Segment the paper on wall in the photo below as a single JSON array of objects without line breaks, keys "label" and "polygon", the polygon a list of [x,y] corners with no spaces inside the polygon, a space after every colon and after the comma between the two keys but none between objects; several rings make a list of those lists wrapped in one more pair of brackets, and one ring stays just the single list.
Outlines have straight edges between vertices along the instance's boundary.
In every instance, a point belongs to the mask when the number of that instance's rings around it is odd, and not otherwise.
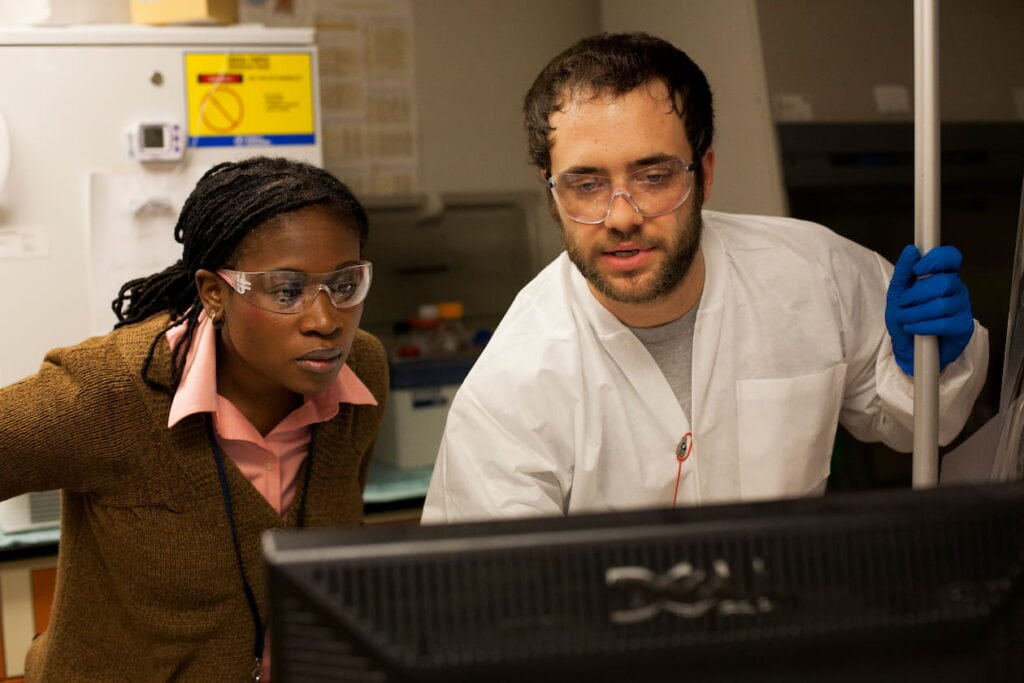
[{"label": "paper on wall", "polygon": [[0,261],[17,259],[42,258],[49,256],[50,252],[48,231],[45,226],[38,225],[0,224]]},{"label": "paper on wall", "polygon": [[91,290],[90,302],[92,331],[96,334],[108,333],[117,319],[110,307],[122,284],[132,279],[149,275],[163,270],[181,258],[182,245],[174,241],[173,230],[182,205],[205,169],[197,169],[190,172],[173,171],[163,172],[142,171],[131,173],[94,172],[90,174],[89,203]]},{"label": "paper on wall", "polygon": [[319,90],[324,166],[344,181],[360,197],[412,193],[419,190],[418,130],[416,108],[413,0],[294,0],[272,3],[255,0],[246,0],[239,5],[240,20],[274,26],[314,25],[318,50]]}]

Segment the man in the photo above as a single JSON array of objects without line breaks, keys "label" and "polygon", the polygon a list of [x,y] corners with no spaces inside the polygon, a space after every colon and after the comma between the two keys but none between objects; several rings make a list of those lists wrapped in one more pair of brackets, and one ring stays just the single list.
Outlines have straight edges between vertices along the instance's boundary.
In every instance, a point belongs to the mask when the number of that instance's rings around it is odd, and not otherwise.
[{"label": "man", "polygon": [[702,72],[681,50],[646,34],[604,35],[581,41],[554,59],[534,82],[524,106],[532,158],[550,189],[553,211],[561,225],[565,251],[521,291],[453,401],[423,513],[424,523],[815,495],[824,491],[837,422],[863,441],[881,440],[897,450],[912,450],[913,334],[938,335],[940,348],[940,443],[949,443],[962,428],[983,383],[988,359],[987,331],[973,320],[968,294],[959,277],[960,255],[953,247],[938,247],[923,257],[909,246],[894,267],[879,255],[814,224],[793,219],[734,215],[702,210],[714,180],[712,95]]}]

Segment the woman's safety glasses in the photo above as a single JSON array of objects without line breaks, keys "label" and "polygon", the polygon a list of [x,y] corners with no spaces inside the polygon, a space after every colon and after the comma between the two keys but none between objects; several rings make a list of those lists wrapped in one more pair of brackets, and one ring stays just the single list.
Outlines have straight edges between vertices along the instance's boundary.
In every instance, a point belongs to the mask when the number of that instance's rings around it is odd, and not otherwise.
[{"label": "woman's safety glasses", "polygon": [[261,309],[279,314],[297,314],[309,309],[321,289],[336,309],[348,309],[361,304],[368,294],[372,276],[372,263],[361,261],[333,272],[313,274],[296,271],[272,271],[248,272],[223,269],[216,271],[232,288],[246,300]]},{"label": "woman's safety glasses", "polygon": [[615,197],[624,196],[637,213],[649,218],[657,217],[674,211],[686,201],[693,186],[693,173],[698,164],[679,158],[673,158],[634,171],[626,177],[625,189],[613,190],[613,180],[607,176],[588,174],[564,173],[548,180],[548,186],[556,202],[563,212],[575,221],[585,224],[598,224],[604,222],[610,214]]}]

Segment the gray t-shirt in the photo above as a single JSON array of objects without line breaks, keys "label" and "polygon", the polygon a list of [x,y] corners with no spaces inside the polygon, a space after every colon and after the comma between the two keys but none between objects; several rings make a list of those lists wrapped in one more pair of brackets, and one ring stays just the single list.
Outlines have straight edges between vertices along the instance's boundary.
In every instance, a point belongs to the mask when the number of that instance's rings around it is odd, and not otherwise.
[{"label": "gray t-shirt", "polygon": [[659,326],[648,328],[629,327],[651,354],[666,378],[685,414],[691,416],[692,400],[691,389],[693,337],[697,312],[699,303],[677,320]]},{"label": "gray t-shirt", "polygon": [[[698,306],[694,306],[690,311],[680,318],[667,324],[651,328],[630,328],[652,355],[675,394],[680,405],[692,424],[692,394],[691,389],[693,337]],[[715,499],[726,500],[739,488],[739,466],[737,453],[716,453],[714,458],[694,445],[694,451],[701,460],[701,495]]]}]

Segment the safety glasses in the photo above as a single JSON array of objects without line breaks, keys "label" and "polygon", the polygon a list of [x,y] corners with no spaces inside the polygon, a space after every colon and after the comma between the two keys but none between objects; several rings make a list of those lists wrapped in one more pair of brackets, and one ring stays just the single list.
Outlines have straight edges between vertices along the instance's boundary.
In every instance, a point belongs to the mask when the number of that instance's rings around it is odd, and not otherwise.
[{"label": "safety glasses", "polygon": [[625,188],[615,189],[611,177],[592,174],[564,173],[548,180],[548,186],[556,202],[563,212],[575,221],[584,224],[599,224],[608,219],[616,196],[624,196],[637,213],[649,218],[657,217],[674,211],[684,203],[692,190],[694,173],[698,164],[679,158],[672,158],[662,162],[641,168],[626,176]]},{"label": "safety glasses", "polygon": [[372,277],[372,264],[367,261],[361,261],[333,272],[311,274],[298,271],[280,270],[252,272],[221,269],[216,272],[245,300],[263,310],[283,314],[301,314],[310,307],[320,291],[324,292],[335,309],[353,308],[364,301],[369,291]]}]

